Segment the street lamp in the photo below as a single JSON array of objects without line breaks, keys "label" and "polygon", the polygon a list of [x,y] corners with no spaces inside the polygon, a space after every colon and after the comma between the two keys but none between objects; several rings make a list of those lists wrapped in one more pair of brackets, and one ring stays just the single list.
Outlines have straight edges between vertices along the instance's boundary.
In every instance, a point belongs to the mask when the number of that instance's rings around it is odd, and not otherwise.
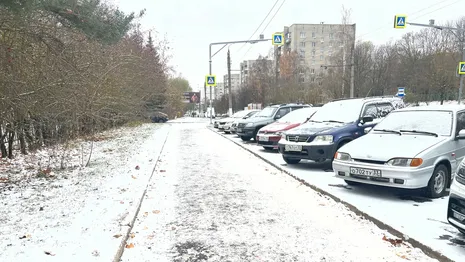
[{"label": "street lamp", "polygon": [[[231,41],[210,43],[209,46],[209,75],[213,74],[212,73],[212,57],[214,56],[224,48],[228,45],[233,44],[243,43],[247,43],[254,44],[260,42],[270,41],[273,39],[263,39],[262,35],[260,38],[261,39],[251,40]],[[232,115],[232,99],[231,88],[229,84],[228,86],[228,92],[229,108],[228,113],[229,111],[229,115]],[[215,45],[224,45],[223,47],[219,49],[216,53],[212,55],[212,46]],[[210,85],[210,111],[212,111],[212,88]],[[210,112],[210,124],[212,124],[212,112]]]}]

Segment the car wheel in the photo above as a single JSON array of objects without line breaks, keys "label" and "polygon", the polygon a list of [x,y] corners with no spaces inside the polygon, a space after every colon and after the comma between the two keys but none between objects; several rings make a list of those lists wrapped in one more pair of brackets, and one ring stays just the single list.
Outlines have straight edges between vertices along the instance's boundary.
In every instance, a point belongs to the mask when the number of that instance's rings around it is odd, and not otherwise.
[{"label": "car wheel", "polygon": [[358,182],[348,180],[344,180],[346,183],[347,184],[351,186],[356,186],[361,184]]},{"label": "car wheel", "polygon": [[157,121],[159,122],[157,123],[163,123],[165,122],[161,119]]},{"label": "car wheel", "polygon": [[230,132],[228,131],[224,131],[225,134],[230,134]]},{"label": "car wheel", "polygon": [[301,160],[302,159],[289,158],[283,157],[283,160],[288,164],[298,164]]},{"label": "car wheel", "polygon": [[426,196],[430,198],[438,198],[444,196],[446,193],[446,189],[448,184],[449,178],[449,172],[446,166],[442,164],[440,165],[439,165],[434,169],[433,174],[430,179],[428,185],[426,189]]},{"label": "car wheel", "polygon": [[253,137],[254,141],[257,141],[256,137],[258,132],[258,127],[253,133]]},{"label": "car wheel", "polygon": [[272,151],[273,149],[274,148],[268,147],[262,147],[267,151]]},{"label": "car wheel", "polygon": [[250,141],[251,137],[241,136],[239,137],[244,141]]}]

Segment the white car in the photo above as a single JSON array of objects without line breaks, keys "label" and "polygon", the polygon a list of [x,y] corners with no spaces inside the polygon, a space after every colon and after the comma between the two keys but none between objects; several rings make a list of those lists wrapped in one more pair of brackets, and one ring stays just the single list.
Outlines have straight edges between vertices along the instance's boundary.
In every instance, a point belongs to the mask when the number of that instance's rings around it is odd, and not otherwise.
[{"label": "white car", "polygon": [[220,131],[224,131],[227,135],[228,134],[230,133],[230,129],[233,122],[240,119],[244,119],[248,118],[258,112],[258,110],[241,110],[243,111],[239,111],[232,115],[231,117],[218,120],[218,128]]},{"label": "white car", "polygon": [[446,195],[458,164],[465,158],[465,105],[446,105],[444,106],[425,106],[402,109],[393,111],[383,120],[365,135],[346,144],[337,151],[333,163],[333,168],[336,177],[344,179],[348,184],[354,184],[361,183],[400,188],[411,189],[425,188],[425,195],[431,198],[437,198]]},{"label": "white car", "polygon": [[465,162],[462,161],[456,172],[455,178],[451,186],[449,199],[448,204],[447,218],[449,223],[459,230],[463,234],[465,235]]}]

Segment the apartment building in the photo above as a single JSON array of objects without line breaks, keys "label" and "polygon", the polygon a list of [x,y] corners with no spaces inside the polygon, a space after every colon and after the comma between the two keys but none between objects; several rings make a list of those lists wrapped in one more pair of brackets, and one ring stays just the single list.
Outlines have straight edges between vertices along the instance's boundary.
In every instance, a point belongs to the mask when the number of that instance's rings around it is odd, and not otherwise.
[{"label": "apartment building", "polygon": [[[356,24],[326,24],[322,22],[318,24],[294,24],[288,27],[284,27],[285,44],[281,47],[275,47],[282,53],[295,51],[299,54],[300,63],[306,70],[300,71],[300,82],[318,82],[318,77],[325,73],[325,66],[341,66],[334,64],[333,56],[341,51],[347,59],[355,42],[355,38]],[[346,65],[350,64],[350,60],[344,59]]]},{"label": "apartment building", "polygon": [[266,67],[270,70],[270,74],[273,70],[273,60],[271,60],[260,58],[261,59],[253,60],[246,60],[240,63],[240,82],[241,86],[245,86],[255,65],[256,65],[258,60],[258,62],[267,61],[264,63],[267,63]]},{"label": "apartment building", "polygon": [[[231,89],[232,93],[236,93],[239,92],[241,85],[241,75],[239,74],[231,74]],[[226,73],[223,77],[224,89],[224,94],[228,94],[228,76]]]},{"label": "apartment building", "polygon": [[215,89],[215,99],[221,99],[225,94],[225,88],[224,83],[220,83],[222,82],[218,83],[217,84],[217,85]]}]

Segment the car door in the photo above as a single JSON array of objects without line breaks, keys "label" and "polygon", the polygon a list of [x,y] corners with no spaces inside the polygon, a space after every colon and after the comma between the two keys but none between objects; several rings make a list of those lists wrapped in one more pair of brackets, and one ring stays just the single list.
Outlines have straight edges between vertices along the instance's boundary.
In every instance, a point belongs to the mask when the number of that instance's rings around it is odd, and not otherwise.
[{"label": "car door", "polygon": [[[451,163],[452,171],[454,174],[458,166],[464,158],[465,156],[465,139],[456,139],[452,141],[454,141],[455,152],[455,159],[454,163]],[[454,131],[454,136],[457,136],[460,130],[465,129],[465,111],[459,111],[456,116],[456,121],[455,119],[456,125],[456,127]]]}]

